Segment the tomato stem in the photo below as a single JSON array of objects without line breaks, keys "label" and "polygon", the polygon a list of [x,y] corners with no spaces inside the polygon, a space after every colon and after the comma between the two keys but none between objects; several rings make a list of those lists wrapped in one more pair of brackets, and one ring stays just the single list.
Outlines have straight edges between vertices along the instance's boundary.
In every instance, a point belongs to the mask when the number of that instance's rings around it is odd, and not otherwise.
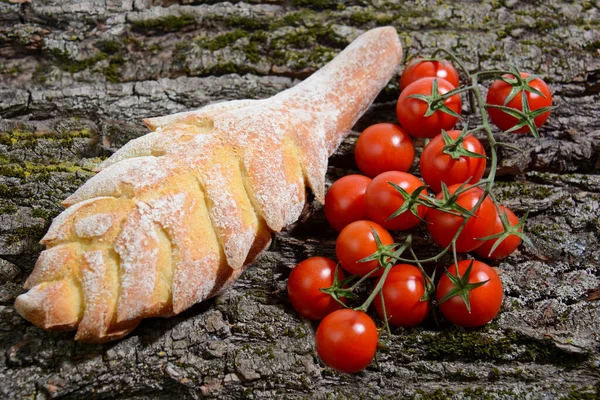
[{"label": "tomato stem", "polygon": [[431,102],[430,107],[431,109],[436,110],[448,99],[455,95],[460,94],[460,93],[472,90],[473,89],[469,86],[464,86],[466,87],[460,87],[447,92],[443,94],[442,94]]},{"label": "tomato stem", "polygon": [[412,247],[410,247],[409,250],[422,274],[423,280],[423,284],[425,289],[425,293],[421,299],[421,301],[432,301],[435,291],[435,286],[434,282],[435,278],[435,270],[431,277],[427,274],[422,265],[419,261]]},{"label": "tomato stem", "polygon": [[358,281],[351,286],[348,290],[352,291],[358,287],[359,287],[362,282],[371,277],[374,273],[380,269],[381,268],[374,268],[374,269],[370,271],[359,279]]},{"label": "tomato stem", "polygon": [[379,293],[380,299],[382,306],[383,317],[384,325],[388,334],[389,337],[391,337],[391,330],[389,325],[389,321],[385,304],[385,298],[384,300],[383,290],[380,290]]},{"label": "tomato stem", "polygon": [[378,293],[380,292],[390,271],[394,264],[393,259],[394,259],[401,254],[408,248],[411,248],[412,244],[412,236],[408,235],[403,245],[390,257],[391,259],[386,260],[384,267],[384,271],[378,282],[376,286],[370,295],[367,299],[362,305],[354,309],[357,311],[361,311],[366,312]]},{"label": "tomato stem", "polygon": [[459,67],[465,74],[466,76],[470,76],[471,75],[467,69],[461,61],[451,52],[443,48],[438,48],[432,53],[432,57],[434,57],[439,53],[444,53],[452,59]]},{"label": "tomato stem", "polygon": [[485,129],[486,128],[482,125],[478,125],[478,126],[472,129],[468,130],[467,130],[466,134],[468,135],[470,134],[474,134]]},{"label": "tomato stem", "polygon": [[397,261],[410,263],[414,263],[418,262],[425,263],[438,261],[450,248],[450,245],[449,245],[445,248],[439,253],[429,258],[423,259],[419,259],[415,258],[411,259],[400,257],[395,257],[396,262]]},{"label": "tomato stem", "polygon": [[366,312],[378,293],[380,292],[390,271],[394,263],[388,263],[385,267],[382,275],[376,286],[370,295],[364,303],[360,306],[354,309],[356,311],[361,311]]},{"label": "tomato stem", "polygon": [[487,183],[485,191],[487,193],[491,193],[494,183],[497,167],[497,144],[490,125],[488,115],[485,109],[485,102],[478,86],[478,75],[474,73],[471,77],[471,85],[473,88],[473,93],[478,104],[482,120],[482,125],[487,136],[491,151],[491,160],[490,171],[487,178]]},{"label": "tomato stem", "polygon": [[[471,186],[476,186],[485,185],[484,193],[479,199],[477,203],[471,208],[470,213],[463,216],[464,220],[456,232],[449,245],[437,255],[429,259],[437,260],[451,248],[453,255],[453,259],[456,265],[457,263],[456,241],[470,219],[479,208],[485,199],[492,191],[496,174],[497,166],[497,143],[493,135],[482,95],[478,85],[478,77],[477,73],[473,74],[468,74],[468,72],[450,52],[443,50],[440,50],[451,56],[468,75],[471,80],[470,91],[473,95],[475,99],[477,107],[481,115],[482,121],[481,126],[475,129],[485,131],[491,150],[490,160],[491,159],[490,171],[487,178]],[[473,187],[465,185],[458,188],[454,194],[456,196],[472,188]],[[413,260],[416,261],[426,262],[426,260]]]},{"label": "tomato stem", "polygon": [[[459,67],[465,75],[465,76],[470,77],[471,75],[470,73],[463,63],[451,52],[443,48],[437,48],[432,54],[433,58],[438,53],[444,53],[452,59]],[[468,95],[469,99],[470,111],[472,112],[476,109],[473,96],[471,91]]]}]

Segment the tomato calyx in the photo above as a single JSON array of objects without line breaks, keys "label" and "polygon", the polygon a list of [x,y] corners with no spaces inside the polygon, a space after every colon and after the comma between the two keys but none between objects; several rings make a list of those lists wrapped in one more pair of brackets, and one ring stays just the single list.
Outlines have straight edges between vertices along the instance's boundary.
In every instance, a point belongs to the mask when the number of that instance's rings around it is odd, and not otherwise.
[{"label": "tomato calyx", "polygon": [[473,188],[477,185],[484,183],[484,180],[475,185],[471,185],[465,189],[469,180],[468,180],[459,186],[453,194],[450,194],[447,185],[443,182],[441,182],[441,192],[443,196],[442,199],[430,198],[427,199],[428,206],[455,216],[466,218],[475,216],[474,211],[476,210],[468,210],[457,203],[459,196],[463,193]]},{"label": "tomato calyx", "polygon": [[353,292],[353,287],[347,288],[349,283],[356,278],[356,275],[352,275],[340,281],[338,275],[339,263],[335,270],[334,277],[331,287],[318,289],[322,292],[328,294],[337,302],[346,308],[346,304],[342,300],[343,298],[350,299],[354,299],[358,297]]},{"label": "tomato calyx", "polygon": [[386,222],[391,220],[395,218],[404,212],[409,211],[416,217],[424,223],[424,219],[419,215],[418,206],[422,205],[427,207],[429,203],[428,201],[423,199],[421,192],[425,191],[426,195],[428,186],[424,185],[417,187],[412,193],[408,193],[407,191],[397,184],[393,182],[388,181],[387,183],[393,187],[402,197],[404,201],[402,205],[393,213],[386,219]]},{"label": "tomato calyx", "polygon": [[522,111],[512,108],[504,106],[489,104],[485,104],[485,107],[498,109],[515,118],[518,120],[517,124],[504,132],[507,133],[513,132],[525,126],[527,126],[532,134],[536,138],[540,138],[539,132],[534,120],[541,115],[546,113],[556,108],[556,106],[552,106],[540,108],[533,111],[531,111],[525,91],[522,91]]},{"label": "tomato calyx", "polygon": [[440,132],[445,143],[445,145],[442,149],[443,153],[448,155],[455,160],[459,160],[461,157],[482,158],[488,159],[486,156],[469,150],[463,147],[463,143],[468,134],[467,127],[465,126],[458,137],[454,140],[444,129]]},{"label": "tomato calyx", "polygon": [[423,117],[430,117],[437,111],[445,113],[459,119],[463,118],[457,113],[445,104],[445,100],[460,92],[465,91],[465,88],[454,89],[444,94],[439,94],[439,87],[438,80],[436,77],[432,83],[431,95],[417,94],[408,95],[407,98],[414,98],[425,102],[428,106],[428,107]]},{"label": "tomato calyx", "polygon": [[540,77],[536,75],[532,74],[524,78],[521,76],[521,72],[512,64],[509,69],[512,78],[505,76],[501,76],[499,79],[511,86],[511,91],[507,96],[505,100],[503,105],[505,106],[522,91],[526,91],[535,94],[544,98],[547,98],[543,93],[536,88],[531,86],[530,82]]},{"label": "tomato calyx", "polygon": [[[382,251],[383,254],[377,254],[380,252],[380,248],[371,256],[367,257],[368,261],[375,259],[380,260],[380,264],[384,271],[375,288],[365,302],[360,306],[354,309],[356,311],[361,311],[365,312],[371,304],[375,298],[380,292],[390,271],[394,264],[394,261],[399,259],[406,249],[411,248],[412,242],[412,235],[408,235],[405,240],[405,241],[397,250],[390,254],[389,252]],[[380,243],[376,232],[373,233],[379,245]],[[382,248],[389,247],[387,246],[382,246]],[[374,256],[378,258],[370,258]],[[382,259],[386,259],[383,263]],[[398,244],[394,244],[396,247]]]},{"label": "tomato calyx", "polygon": [[[377,246],[377,250],[372,254],[362,259],[358,260],[358,262],[367,262],[377,260],[381,268],[385,267],[390,261],[390,257],[394,257],[395,253],[394,250],[399,244],[394,243],[387,245],[383,245],[379,236],[375,229],[371,227],[372,232]],[[375,269],[368,274],[369,275],[379,269]]]},{"label": "tomato calyx", "polygon": [[499,217],[502,223],[503,231],[489,236],[483,237],[477,239],[484,241],[489,240],[496,239],[492,247],[488,253],[491,254],[499,247],[502,242],[510,236],[513,235],[518,237],[532,248],[536,248],[530,239],[523,231],[523,226],[528,215],[529,211],[527,211],[523,217],[519,221],[515,226],[511,225],[507,214],[505,210],[503,213],[499,213]]},{"label": "tomato calyx", "polygon": [[470,291],[487,283],[490,279],[475,283],[468,283],[474,260],[471,260],[471,262],[463,275],[461,277],[456,263],[455,268],[456,275],[451,274],[448,269],[444,270],[445,274],[450,280],[454,287],[442,298],[438,302],[439,305],[454,297],[460,296],[463,301],[464,302],[468,312],[471,313],[471,307],[469,299],[469,293]]},{"label": "tomato calyx", "polygon": [[[407,239],[409,244],[405,244],[397,251],[393,250],[399,245],[395,243],[385,245],[383,244],[376,230],[371,226],[371,230],[377,246],[377,250],[372,254],[356,262],[363,262],[378,261],[379,267],[373,269],[364,275],[351,275],[340,281],[337,273],[339,265],[336,268],[334,279],[332,285],[327,288],[321,288],[320,291],[328,294],[334,298],[337,302],[346,306],[340,298],[354,299],[358,297],[353,291],[359,287],[361,283],[382,269],[384,269],[384,276],[389,269],[385,267],[391,267],[396,257],[400,257],[404,251],[410,244],[411,239]],[[358,278],[360,279],[349,286],[352,281]],[[355,310],[363,310],[360,307]]]}]

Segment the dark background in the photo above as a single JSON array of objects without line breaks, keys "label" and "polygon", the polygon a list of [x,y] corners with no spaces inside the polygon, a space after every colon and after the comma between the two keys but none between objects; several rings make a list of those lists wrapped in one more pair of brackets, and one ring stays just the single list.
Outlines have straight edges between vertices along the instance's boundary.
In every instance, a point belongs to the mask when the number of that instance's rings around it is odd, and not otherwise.
[{"label": "dark background", "polygon": [[[600,116],[600,3],[596,1],[426,1],[384,2],[312,0],[239,2],[144,0],[33,1],[22,5],[0,0],[0,397],[5,398],[281,398],[465,398],[599,398],[599,349],[600,309],[594,298],[599,284]],[[500,139],[518,145],[524,152],[501,151],[496,196],[519,215],[531,210],[526,230],[537,249],[523,247],[499,265],[506,295],[500,317],[483,329],[462,331],[443,321],[410,330],[396,329],[376,363],[357,375],[342,375],[323,367],[314,352],[314,324],[298,317],[285,296],[285,283],[291,266],[311,255],[333,256],[336,233],[327,226],[320,206],[313,203],[305,220],[278,236],[270,250],[247,270],[231,290],[174,318],[145,320],[128,338],[107,345],[75,344],[72,333],[48,333],[32,326],[15,312],[13,303],[42,248],[37,243],[61,208],[60,202],[91,176],[93,166],[128,141],[147,132],[139,119],[192,109],[219,100],[267,97],[293,85],[327,62],[363,30],[382,25],[396,26],[405,50],[405,60],[441,47],[454,51],[470,69],[508,67],[509,63],[544,76],[554,93],[555,109],[539,140],[526,136],[499,135]],[[358,132],[373,122],[395,121],[394,105],[399,94],[396,76],[355,128]],[[331,159],[328,182],[355,170],[352,154],[355,132]],[[417,251],[422,255],[434,250],[423,230],[416,230]]]}]

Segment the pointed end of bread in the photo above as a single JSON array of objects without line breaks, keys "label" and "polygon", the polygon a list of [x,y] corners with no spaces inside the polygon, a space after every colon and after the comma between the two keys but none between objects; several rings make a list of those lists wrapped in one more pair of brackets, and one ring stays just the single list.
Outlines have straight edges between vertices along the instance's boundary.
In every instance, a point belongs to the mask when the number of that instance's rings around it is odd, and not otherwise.
[{"label": "pointed end of bread", "polygon": [[78,325],[82,315],[80,294],[77,288],[69,281],[63,280],[61,281],[38,285],[27,292],[17,297],[15,303],[15,307],[18,313],[38,327],[49,330],[58,331],[66,331],[75,329]]}]

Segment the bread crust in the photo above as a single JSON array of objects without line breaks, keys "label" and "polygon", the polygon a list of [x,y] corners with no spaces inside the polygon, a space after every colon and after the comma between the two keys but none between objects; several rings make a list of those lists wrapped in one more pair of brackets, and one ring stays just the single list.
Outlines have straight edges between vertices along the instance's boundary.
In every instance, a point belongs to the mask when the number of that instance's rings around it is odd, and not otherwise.
[{"label": "bread crust", "polygon": [[20,314],[42,329],[67,330],[77,329],[76,340],[99,342],[115,340],[129,333],[143,318],[174,315],[224,290],[270,243],[272,234],[297,220],[305,205],[307,185],[321,202],[324,198],[324,180],[328,158],[392,76],[401,58],[402,51],[395,29],[387,27],[372,30],[360,36],[331,62],[300,84],[268,99],[258,100],[239,100],[207,106],[199,110],[144,120],[152,132],[127,144],[101,165],[98,173],[65,201],[66,210],[55,219],[42,242],[46,246],[25,286],[29,291],[18,297],[14,306]]}]

